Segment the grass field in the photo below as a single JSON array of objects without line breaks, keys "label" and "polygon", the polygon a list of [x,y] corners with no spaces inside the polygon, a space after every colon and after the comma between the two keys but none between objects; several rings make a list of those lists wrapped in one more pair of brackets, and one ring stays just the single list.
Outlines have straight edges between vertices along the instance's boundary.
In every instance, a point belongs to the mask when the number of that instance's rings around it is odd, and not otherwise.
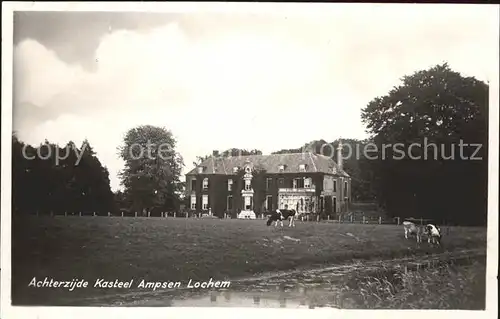
[{"label": "grass field", "polygon": [[[14,305],[30,304],[59,305],[69,303],[68,299],[95,297],[124,292],[116,289],[77,289],[70,293],[63,289],[37,288],[27,287],[33,276],[38,280],[47,277],[59,280],[85,279],[92,283],[98,278],[109,280],[136,280],[161,281],[208,280],[211,276],[215,280],[232,280],[256,276],[263,273],[316,268],[347,263],[396,258],[467,249],[477,249],[486,252],[486,228],[453,227],[444,235],[442,248],[433,248],[424,243],[418,247],[414,240],[405,241],[402,227],[393,225],[336,224],[329,223],[297,222],[295,228],[276,229],[265,225],[265,221],[167,218],[73,217],[32,217],[13,220],[13,248],[12,299]],[[478,271],[484,275],[485,268]]]}]

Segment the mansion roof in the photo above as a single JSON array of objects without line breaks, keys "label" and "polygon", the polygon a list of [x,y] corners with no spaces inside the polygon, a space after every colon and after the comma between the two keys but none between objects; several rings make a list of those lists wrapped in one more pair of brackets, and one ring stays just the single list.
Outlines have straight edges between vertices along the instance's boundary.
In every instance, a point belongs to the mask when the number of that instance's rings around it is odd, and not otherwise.
[{"label": "mansion roof", "polygon": [[[203,167],[201,174],[195,167],[185,175],[194,175],[203,174],[208,175],[212,174],[225,175],[234,175],[235,169],[243,168],[250,163],[250,165],[262,168],[269,174],[280,174],[307,172],[315,172],[343,176],[348,177],[349,175],[344,171],[339,169],[337,163],[329,157],[309,152],[302,153],[277,154],[267,155],[257,155],[237,156],[229,157],[211,156],[201,163],[198,167]],[[284,168],[282,171],[279,167]]]}]

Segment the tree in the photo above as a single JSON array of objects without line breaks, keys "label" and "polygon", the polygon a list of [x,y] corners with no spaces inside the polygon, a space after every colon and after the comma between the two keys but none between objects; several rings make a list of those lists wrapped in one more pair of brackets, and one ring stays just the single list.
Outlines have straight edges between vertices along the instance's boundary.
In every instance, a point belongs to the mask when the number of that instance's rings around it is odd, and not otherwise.
[{"label": "tree", "polygon": [[[401,85],[393,89],[386,96],[374,98],[362,112],[362,118],[378,150],[371,155],[378,158],[369,162],[373,172],[372,181],[375,187],[380,204],[384,205],[390,214],[401,216],[430,216],[439,221],[445,220],[473,224],[484,223],[486,218],[487,160],[488,85],[472,77],[464,77],[460,74],[451,70],[446,63],[403,77]],[[460,142],[467,144],[476,143],[482,145],[476,156],[482,160],[469,160],[475,152],[477,147],[463,148],[463,156],[458,155]],[[411,154],[415,159],[410,158],[409,146],[413,143],[420,143],[421,147],[413,148]],[[389,146],[397,143],[401,143],[399,149]],[[449,156],[455,147],[455,156]],[[403,157],[398,150],[405,150]],[[386,145],[385,154],[381,150]]]},{"label": "tree", "polygon": [[132,204],[132,208],[139,212],[156,208],[171,210],[177,209],[179,204],[179,195],[182,191],[183,185],[180,181],[181,171],[184,165],[182,157],[175,151],[176,141],[171,132],[165,128],[146,125],[130,129],[126,134],[122,145],[118,148],[120,157],[125,161],[125,167],[120,173],[121,182],[125,189],[126,196]]},{"label": "tree", "polygon": [[[239,156],[258,155],[262,155],[262,151],[255,149],[249,151],[249,150],[237,148],[231,148],[221,152],[217,151],[216,150],[217,155],[215,156],[224,158],[225,157],[235,157]],[[209,158],[215,154],[210,154],[212,155],[198,156],[197,156],[195,161],[193,163],[194,166],[197,166],[201,164],[201,163]]]},{"label": "tree", "polygon": [[209,158],[210,158],[210,155],[206,155],[204,156],[197,156],[195,161],[193,161],[193,166],[195,166],[195,167],[199,165]]},{"label": "tree", "polygon": [[[51,212],[56,214],[86,212],[106,213],[115,208],[109,184],[109,172],[101,164],[87,141],[82,145],[81,149],[76,148],[73,142],[69,142],[64,148],[47,141],[37,147],[25,144],[13,134],[12,143],[13,164],[12,171],[13,212],[50,214]],[[81,161],[78,162],[76,154],[81,154]]]}]

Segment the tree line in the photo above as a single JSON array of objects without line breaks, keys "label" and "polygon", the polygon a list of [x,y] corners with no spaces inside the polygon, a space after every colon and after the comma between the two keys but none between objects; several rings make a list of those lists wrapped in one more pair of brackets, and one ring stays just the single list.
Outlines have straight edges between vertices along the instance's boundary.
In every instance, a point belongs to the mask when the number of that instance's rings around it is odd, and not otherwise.
[{"label": "tree line", "polygon": [[[462,224],[485,224],[487,215],[488,145],[488,84],[471,77],[465,77],[443,64],[403,77],[400,84],[384,96],[374,98],[362,111],[362,120],[369,136],[366,140],[342,139],[343,144],[349,144],[351,150],[366,150],[369,146],[371,151],[348,155],[349,149],[343,148],[343,168],[352,178],[352,200],[377,202],[390,216],[409,217],[423,217]],[[127,210],[141,212],[158,210],[165,211],[177,210],[185,202],[184,185],[180,178],[184,163],[181,155],[176,152],[176,141],[169,129],[145,125],[129,130],[118,148],[118,155],[126,164],[119,175],[124,190],[113,194],[110,188],[109,173],[96,156],[88,141],[77,148],[71,140],[63,147],[46,141],[38,146],[26,145],[14,134],[12,140],[13,212],[71,212],[78,211],[104,213]],[[328,156],[337,161],[338,140],[329,142],[319,138],[296,149],[278,150],[274,154],[309,151]],[[220,156],[260,155],[262,151],[232,148],[216,154]],[[432,146],[429,153],[423,146],[410,148],[413,143],[421,144],[425,141]],[[393,146],[397,144],[406,152],[402,158]],[[193,165],[197,165],[211,155],[198,156]],[[136,156],[141,149],[148,149],[148,156]],[[64,159],[56,156],[65,152],[69,153]],[[459,144],[468,144],[465,148],[459,149]]]},{"label": "tree line", "polygon": [[71,140],[63,147],[47,141],[37,146],[29,145],[19,140],[16,134],[12,135],[12,209],[14,213],[46,214],[85,213],[95,212],[101,214],[116,210],[113,193],[110,188],[109,172],[107,168],[101,164],[89,142],[85,140],[79,148]]}]

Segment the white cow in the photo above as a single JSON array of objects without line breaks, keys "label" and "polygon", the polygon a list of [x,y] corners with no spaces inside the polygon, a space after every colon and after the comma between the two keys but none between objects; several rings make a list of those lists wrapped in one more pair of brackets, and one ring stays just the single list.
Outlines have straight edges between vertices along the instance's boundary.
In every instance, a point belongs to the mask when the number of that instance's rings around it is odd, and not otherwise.
[{"label": "white cow", "polygon": [[417,225],[413,223],[408,221],[405,221],[402,223],[404,228],[405,233],[405,237],[407,240],[409,235],[410,236],[415,235],[417,243],[420,243],[422,240],[422,236],[425,232],[425,229],[421,226],[417,226]]}]

